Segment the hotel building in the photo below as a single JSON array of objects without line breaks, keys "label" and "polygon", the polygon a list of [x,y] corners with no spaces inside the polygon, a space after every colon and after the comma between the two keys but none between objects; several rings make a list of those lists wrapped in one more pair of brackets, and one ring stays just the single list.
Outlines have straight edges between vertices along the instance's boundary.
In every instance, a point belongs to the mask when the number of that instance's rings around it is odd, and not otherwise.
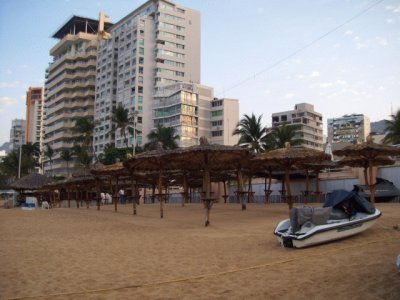
[{"label": "hotel building", "polygon": [[35,143],[39,143],[41,149],[42,148],[43,140],[43,117],[44,89],[41,87],[30,87],[27,92],[26,101],[26,127],[25,138],[26,142]]},{"label": "hotel building", "polygon": [[272,126],[274,127],[279,126],[285,124],[289,124],[294,125],[296,132],[295,139],[301,140],[301,146],[319,150],[323,150],[323,119],[322,115],[314,110],[314,106],[312,104],[304,103],[299,103],[301,104],[296,104],[294,110],[276,113],[272,113]]},{"label": "hotel building", "polygon": [[[182,135],[180,145],[190,145],[197,142],[198,134],[202,131],[201,127],[202,117],[195,121],[187,115],[173,120],[161,119],[157,116],[163,109],[167,111],[170,107],[161,107],[160,93],[165,93],[165,86],[180,82],[195,83],[200,83],[200,13],[168,1],[158,0],[149,0],[115,24],[110,30],[110,36],[99,43],[97,54],[97,67],[95,113],[96,128],[94,134],[94,149],[97,155],[102,152],[106,144],[111,143],[118,147],[124,147],[122,134],[117,131],[112,135],[112,111],[114,107],[121,106],[128,109],[131,114],[135,114],[136,138],[130,137],[128,143],[142,146],[146,141],[146,137],[157,124],[174,124],[181,121],[185,123],[177,126],[178,134]],[[197,122],[200,127],[195,130],[193,126]],[[183,88],[182,93],[188,92]]]},{"label": "hotel building", "polygon": [[371,126],[369,118],[361,114],[352,114],[350,115],[344,115],[343,117],[328,119],[327,122],[328,138],[328,142],[333,143],[344,142],[351,143],[355,144],[365,142],[367,137],[371,131]]},{"label": "hotel building", "polygon": [[235,145],[238,141],[238,136],[231,136],[239,120],[239,102],[235,99],[222,99],[214,98],[213,88],[198,84],[190,83],[177,83],[158,88],[153,98],[153,114],[152,118],[155,126],[161,125],[165,127],[173,127],[179,136],[178,146],[182,147],[186,147],[198,144],[199,138],[203,136],[207,137],[210,143],[230,145]]},{"label": "hotel building", "polygon": [[[82,17],[74,16],[64,24],[53,36],[59,42],[49,51],[54,60],[47,69],[45,88],[45,117],[44,121],[45,131],[44,143],[51,146],[55,153],[51,168],[49,160],[46,162],[45,171],[49,173],[50,167],[54,175],[64,175],[67,173],[66,166],[66,162],[61,159],[60,155],[63,149],[71,149],[73,146],[73,141],[77,134],[73,132],[73,128],[77,119],[83,117],[93,120],[95,91],[96,71],[96,63],[97,45],[99,38],[99,21]],[[73,167],[75,163],[71,162],[69,166]],[[111,25],[105,22],[106,27]]]}]

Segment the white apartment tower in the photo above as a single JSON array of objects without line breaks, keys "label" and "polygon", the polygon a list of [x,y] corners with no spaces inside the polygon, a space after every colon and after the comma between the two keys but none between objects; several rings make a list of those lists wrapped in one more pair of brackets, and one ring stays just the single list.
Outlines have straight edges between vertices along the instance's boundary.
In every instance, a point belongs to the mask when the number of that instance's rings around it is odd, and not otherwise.
[{"label": "white apartment tower", "polygon": [[312,104],[304,103],[299,103],[301,104],[296,104],[294,110],[276,113],[272,113],[272,126],[274,127],[279,126],[285,124],[290,124],[294,126],[296,131],[295,139],[301,140],[301,146],[302,146],[319,150],[323,150],[323,119],[322,115],[314,110],[314,106]]},{"label": "white apartment tower", "polygon": [[189,83],[177,83],[159,87],[153,98],[153,114],[154,126],[161,125],[165,127],[173,127],[179,136],[178,146],[183,147],[197,145],[200,137],[203,136],[207,137],[211,143],[230,145],[236,144],[238,140],[237,136],[233,137],[232,134],[239,120],[239,102],[235,99],[220,99],[214,98],[213,88],[199,84]]},{"label": "white apartment tower", "polygon": [[20,146],[25,144],[25,142],[26,120],[22,119],[13,119],[12,122],[10,133],[10,142],[11,146],[10,147],[10,151],[17,150]]},{"label": "white apartment tower", "polygon": [[130,113],[135,114],[136,140],[129,136],[129,143],[143,144],[148,133],[161,121],[154,115],[153,106],[153,97],[167,85],[181,82],[194,83],[200,83],[200,13],[165,0],[149,0],[110,28],[110,36],[100,41],[97,53],[97,65],[95,115],[94,149],[97,155],[103,152],[104,146],[109,143],[113,144],[117,147],[123,147],[124,145],[121,133],[117,131],[113,136],[112,131],[112,111],[114,107],[121,106],[128,109]]},{"label": "white apartment tower", "polygon": [[328,138],[328,142],[332,143],[341,142],[360,143],[365,142],[367,137],[371,131],[370,119],[362,114],[352,114],[350,115],[345,115],[342,117],[329,119],[327,120]]},{"label": "white apartment tower", "polygon": [[[99,21],[82,17],[74,16],[64,24],[53,36],[59,42],[49,51],[54,60],[47,69],[45,88],[45,106],[44,121],[45,131],[44,144],[49,145],[54,149],[54,156],[52,159],[52,165],[48,159],[45,165],[45,171],[50,172],[54,175],[64,175],[67,173],[65,161],[61,159],[60,155],[63,149],[72,149],[74,142],[74,138],[78,134],[73,132],[73,128],[77,119],[83,117],[93,120],[95,91],[97,43],[100,37],[98,34],[99,28]],[[68,164],[73,167],[73,161]],[[108,27],[112,24],[105,23]]]}]

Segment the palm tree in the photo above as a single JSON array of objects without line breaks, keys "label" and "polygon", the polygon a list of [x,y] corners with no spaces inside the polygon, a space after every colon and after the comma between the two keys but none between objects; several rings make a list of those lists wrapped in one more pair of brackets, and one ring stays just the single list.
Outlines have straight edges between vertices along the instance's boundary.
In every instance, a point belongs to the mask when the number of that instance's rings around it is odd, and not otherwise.
[{"label": "palm tree", "polygon": [[385,129],[386,134],[384,139],[383,142],[389,144],[400,144],[400,108],[396,113],[395,115],[391,115],[392,120],[386,120],[386,131]]},{"label": "palm tree", "polygon": [[92,161],[93,156],[88,153],[87,148],[80,145],[74,145],[73,152],[76,156],[78,164],[82,165],[84,170],[85,175],[86,174],[86,170],[89,169],[90,165]]},{"label": "palm tree", "polygon": [[121,106],[118,106],[113,109],[112,114],[112,120],[115,124],[113,131],[115,131],[119,129],[122,134],[124,138],[124,142],[127,148],[129,147],[127,138],[126,131],[132,129],[128,126],[131,122],[129,119],[129,110]]},{"label": "palm tree", "polygon": [[301,144],[301,140],[299,139],[295,139],[296,131],[295,126],[291,125],[283,124],[285,125],[278,126],[271,128],[267,129],[266,146],[268,150],[276,149],[285,147],[285,143],[288,142],[292,145],[297,145]]},{"label": "palm tree", "polygon": [[38,142],[34,143],[29,142],[23,145],[22,146],[22,153],[33,160],[35,166],[39,166],[40,148],[39,144]]},{"label": "palm tree", "polygon": [[126,160],[127,156],[127,153],[128,149],[125,149],[117,148],[113,145],[115,144],[106,144],[99,160],[102,164],[106,165],[115,164],[118,158],[121,162],[122,161]]},{"label": "palm tree", "polygon": [[95,126],[93,120],[83,117],[82,118],[78,118],[75,122],[75,126],[73,127],[72,131],[78,135],[74,137],[75,142],[82,143],[83,147],[84,147],[90,151],[92,151],[93,134]]},{"label": "palm tree", "polygon": [[178,147],[176,140],[179,139],[179,135],[175,135],[175,129],[171,127],[165,127],[162,125],[158,125],[156,129],[152,130],[147,136],[147,139],[150,141],[143,146],[147,150],[153,150],[157,149],[157,146],[159,142],[161,142],[164,148],[167,149],[174,149]]},{"label": "palm tree", "polygon": [[52,161],[53,163],[52,159],[54,155],[54,151],[52,147],[48,144],[46,145],[46,149],[44,153],[47,158],[49,159],[50,163],[50,172],[52,176]]},{"label": "palm tree", "polygon": [[239,135],[240,137],[238,143],[241,147],[249,148],[253,152],[263,152],[265,147],[266,129],[261,123],[262,114],[257,118],[252,112],[251,116],[244,114],[244,116],[237,125],[235,130],[233,131],[233,135]]},{"label": "palm tree", "polygon": [[69,177],[69,163],[72,159],[72,152],[68,149],[63,149],[60,156],[66,163],[67,167],[67,177]]}]

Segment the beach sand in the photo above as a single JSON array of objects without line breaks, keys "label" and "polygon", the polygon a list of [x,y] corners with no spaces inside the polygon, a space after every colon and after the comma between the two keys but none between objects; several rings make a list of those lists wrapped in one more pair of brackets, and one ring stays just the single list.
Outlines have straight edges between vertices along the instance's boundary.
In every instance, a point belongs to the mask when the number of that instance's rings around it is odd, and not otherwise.
[{"label": "beach sand", "polygon": [[289,215],[286,204],[249,204],[246,211],[241,211],[239,204],[218,204],[211,209],[211,227],[204,227],[205,212],[202,205],[192,204],[184,206],[168,204],[164,206],[164,219],[159,219],[159,206],[155,204],[138,205],[138,215],[133,216],[131,205],[122,205],[115,214],[113,206],[102,206],[100,212],[93,208],[58,208],[47,210],[0,209],[0,299],[106,299],[400,299],[400,275],[395,266],[396,257],[400,254],[400,232],[392,227],[400,223],[400,204],[394,203],[377,204],[384,214],[372,228],[356,236],[340,241],[303,249],[285,249],[279,245],[273,233],[276,224]]}]

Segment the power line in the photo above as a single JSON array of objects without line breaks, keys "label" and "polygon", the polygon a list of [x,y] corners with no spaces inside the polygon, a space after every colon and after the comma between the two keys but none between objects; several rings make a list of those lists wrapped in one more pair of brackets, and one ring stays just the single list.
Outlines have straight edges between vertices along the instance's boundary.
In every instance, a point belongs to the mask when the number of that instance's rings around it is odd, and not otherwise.
[{"label": "power line", "polygon": [[290,54],[268,66],[260,71],[246,78],[240,82],[224,90],[221,94],[225,94],[226,92],[244,84],[249,81],[255,78],[265,72],[270,70],[301,52],[306,49],[310,47],[327,36],[335,32],[339,29],[348,24],[354,20],[358,18],[373,8],[381,3],[386,0],[380,0],[369,6],[360,12],[350,18],[344,22],[318,37],[309,43],[296,50]]}]

